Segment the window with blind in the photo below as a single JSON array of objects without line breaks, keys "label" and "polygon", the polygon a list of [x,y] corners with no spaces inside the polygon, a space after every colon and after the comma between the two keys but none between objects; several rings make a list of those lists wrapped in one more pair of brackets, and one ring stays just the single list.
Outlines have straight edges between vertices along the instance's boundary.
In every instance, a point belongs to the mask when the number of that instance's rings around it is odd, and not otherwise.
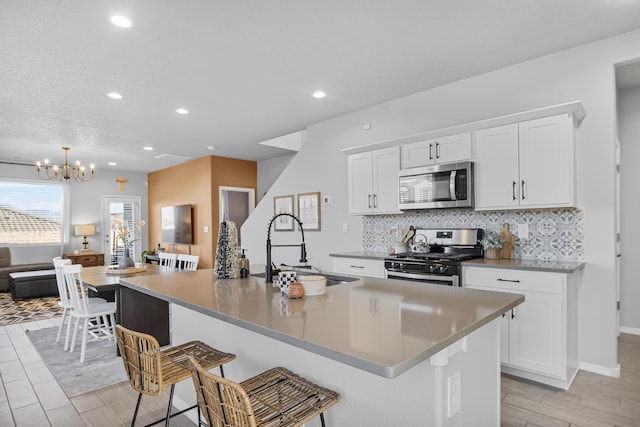
[{"label": "window with blind", "polygon": [[0,181],[0,244],[18,245],[37,244],[59,244],[62,238],[63,198],[63,186],[59,183],[42,183],[11,181]]}]

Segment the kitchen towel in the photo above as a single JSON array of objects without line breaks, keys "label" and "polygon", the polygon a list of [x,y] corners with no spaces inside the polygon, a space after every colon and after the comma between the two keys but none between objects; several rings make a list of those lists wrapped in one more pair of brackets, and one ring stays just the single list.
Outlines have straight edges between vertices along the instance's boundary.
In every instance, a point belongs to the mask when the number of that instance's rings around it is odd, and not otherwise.
[{"label": "kitchen towel", "polygon": [[220,225],[214,270],[219,278],[235,278],[239,277],[239,270],[237,248],[238,250],[238,235],[236,226],[233,221],[223,221]]}]

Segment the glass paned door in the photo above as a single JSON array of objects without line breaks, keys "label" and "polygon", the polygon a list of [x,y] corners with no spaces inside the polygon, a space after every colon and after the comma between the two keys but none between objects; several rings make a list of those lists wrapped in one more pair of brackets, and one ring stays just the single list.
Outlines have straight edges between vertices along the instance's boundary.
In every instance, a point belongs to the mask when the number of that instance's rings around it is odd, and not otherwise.
[{"label": "glass paned door", "polygon": [[[130,256],[136,262],[141,262],[141,253],[142,249],[141,240],[141,230],[135,226],[141,222],[140,197],[113,197],[105,196],[103,199],[103,225],[105,262],[109,265],[116,265],[123,257],[126,243],[129,246]],[[119,235],[118,231],[124,224],[129,231],[125,243]]]}]

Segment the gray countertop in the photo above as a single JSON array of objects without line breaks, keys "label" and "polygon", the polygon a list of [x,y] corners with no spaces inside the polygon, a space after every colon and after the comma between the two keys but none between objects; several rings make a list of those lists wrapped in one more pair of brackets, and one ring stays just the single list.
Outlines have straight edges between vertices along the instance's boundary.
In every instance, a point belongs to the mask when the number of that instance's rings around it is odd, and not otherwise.
[{"label": "gray countertop", "polygon": [[355,252],[335,253],[330,253],[329,256],[332,257],[358,258],[363,259],[368,259],[383,260],[389,257],[388,253],[381,252],[359,251],[353,251]]},{"label": "gray countertop", "polygon": [[[217,279],[210,268],[193,272],[121,278],[121,285],[188,308],[380,376],[393,378],[425,360],[496,318],[524,301],[523,295],[483,291],[386,279],[362,278],[353,282],[327,287],[326,295],[310,296],[295,300],[282,296],[277,288],[265,283],[263,278],[251,277],[243,279]],[[344,327],[325,327],[336,322]]]},{"label": "gray countertop", "polygon": [[585,267],[585,262],[549,261],[527,260],[499,259],[497,260],[482,259],[476,259],[462,262],[463,266],[485,267],[492,268],[504,268],[522,270],[529,270],[545,272],[568,273],[572,273]]}]

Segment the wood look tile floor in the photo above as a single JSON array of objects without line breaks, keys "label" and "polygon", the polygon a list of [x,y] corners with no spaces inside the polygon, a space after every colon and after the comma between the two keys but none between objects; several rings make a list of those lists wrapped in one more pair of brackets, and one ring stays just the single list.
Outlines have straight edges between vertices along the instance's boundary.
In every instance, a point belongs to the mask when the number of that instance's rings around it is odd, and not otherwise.
[{"label": "wood look tile floor", "polygon": [[[74,427],[94,426],[99,427],[124,427],[130,424],[138,395],[126,381],[69,399],[47,368],[25,334],[25,330],[31,330],[58,326],[60,318],[49,320],[25,323],[0,327],[0,375],[2,382],[0,389],[0,427],[20,426],[31,427],[37,426]],[[161,396],[157,397],[143,396],[136,425],[145,425],[165,416],[168,399],[168,390]],[[170,425],[180,427],[195,426],[184,414],[173,418]]]},{"label": "wood look tile floor", "polygon": [[[58,426],[62,427],[87,426],[109,427],[129,425],[137,397],[127,382],[117,384],[69,399],[59,386],[25,335],[24,330],[58,326],[59,319],[47,320],[0,327],[0,375],[2,382],[0,389],[0,426]],[[613,378],[581,371],[577,376],[569,391],[558,390],[504,375],[502,379],[502,426],[509,427],[561,426],[570,427],[640,426],[640,336],[622,334],[618,341],[618,355],[621,366],[621,378]],[[137,424],[144,425],[163,416],[168,402],[168,394],[155,398],[144,396]],[[172,419],[171,425],[181,427],[195,425],[186,417],[182,415]]]},{"label": "wood look tile floor", "polygon": [[640,336],[622,334],[618,340],[618,357],[621,368],[621,378],[614,378],[580,371],[568,391],[544,387],[532,382],[528,382],[504,375],[502,379],[502,427],[525,427],[544,426],[575,427],[640,426]]}]

